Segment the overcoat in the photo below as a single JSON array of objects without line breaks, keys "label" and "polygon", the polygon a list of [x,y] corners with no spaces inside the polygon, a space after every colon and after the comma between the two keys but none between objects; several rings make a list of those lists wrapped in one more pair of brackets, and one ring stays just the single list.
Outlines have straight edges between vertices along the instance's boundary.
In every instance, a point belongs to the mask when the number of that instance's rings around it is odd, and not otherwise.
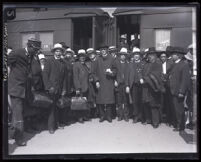
[{"label": "overcoat", "polygon": [[14,51],[8,55],[8,65],[11,69],[8,80],[8,93],[9,95],[21,98],[25,98],[26,89],[27,85],[28,76],[30,73],[30,67],[31,59],[25,49],[23,49],[25,48]]},{"label": "overcoat", "polygon": [[79,90],[83,93],[86,93],[88,91],[89,85],[89,70],[86,64],[84,63],[83,65],[82,63],[78,61],[79,62],[75,62],[73,66],[73,78],[75,90]]},{"label": "overcoat", "polygon": [[97,104],[113,104],[115,103],[114,88],[114,80],[115,74],[110,74],[106,73],[106,69],[110,68],[111,70],[112,68],[113,60],[114,58],[108,54],[106,57],[107,58],[99,57],[95,63],[94,67],[94,71],[93,72],[95,76],[96,80],[100,82],[100,87],[97,92],[96,101]]},{"label": "overcoat", "polygon": [[65,76],[65,65],[63,60],[61,59],[55,59],[54,57],[52,58],[47,59],[43,72],[43,78],[45,89],[45,90],[49,90],[52,86],[55,89],[54,94],[61,95],[62,91],[65,91],[66,87]]},{"label": "overcoat", "polygon": [[185,61],[181,60],[180,62],[176,63],[173,64],[173,67],[170,73],[169,78],[169,83],[172,96],[173,95],[178,96],[179,92],[180,93],[184,95],[186,95],[187,92],[190,86],[190,75],[189,70],[190,72],[189,66]]},{"label": "overcoat", "polygon": [[148,103],[153,107],[159,107],[160,105],[160,99],[161,95],[160,95],[163,90],[164,92],[164,87],[162,83],[161,77],[162,69],[161,64],[158,62],[156,61],[152,63],[148,62],[144,64],[143,73],[143,79],[145,83],[143,85],[142,98],[143,102],[147,102]]},{"label": "overcoat", "polygon": [[72,61],[64,59],[66,71],[65,69],[65,74],[66,78],[65,76],[66,88],[66,92],[69,97],[72,93],[74,89],[73,76],[73,66]]}]

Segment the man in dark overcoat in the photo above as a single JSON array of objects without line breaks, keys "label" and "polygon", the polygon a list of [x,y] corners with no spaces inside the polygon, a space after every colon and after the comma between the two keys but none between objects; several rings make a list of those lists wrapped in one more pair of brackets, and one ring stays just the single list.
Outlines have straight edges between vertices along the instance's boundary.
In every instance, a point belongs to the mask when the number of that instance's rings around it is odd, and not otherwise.
[{"label": "man in dark overcoat", "polygon": [[49,92],[50,95],[54,102],[50,108],[50,110],[48,118],[48,125],[49,133],[52,134],[54,133],[56,128],[59,127],[63,128],[64,126],[65,116],[64,109],[59,108],[56,106],[58,99],[65,95],[66,93],[65,71],[65,66],[64,62],[61,58],[61,56],[64,51],[61,44],[57,43],[56,43],[51,51],[54,55],[52,58],[49,59],[48,58],[43,71],[43,78],[45,89],[45,90]]},{"label": "man in dark overcoat", "polygon": [[162,70],[161,78],[164,85],[165,91],[164,93],[161,93],[161,115],[162,121],[166,122],[166,125],[170,126],[170,127],[174,125],[175,121],[175,115],[171,105],[172,105],[170,90],[168,83],[168,80],[170,72],[173,66],[173,62],[172,59],[168,59],[169,56],[171,51],[169,50],[171,47],[172,46],[168,46],[166,49],[166,51],[163,51],[159,52],[159,57],[161,62]]},{"label": "man in dark overcoat", "polygon": [[112,118],[111,109],[112,105],[115,103],[114,88],[114,79],[115,75],[113,71],[112,70],[113,59],[108,53],[108,48],[109,47],[105,46],[100,49],[101,51],[101,57],[98,58],[95,65],[94,69],[94,73],[96,77],[96,87],[98,90],[96,99],[96,103],[97,103],[100,109],[100,120],[98,121],[103,122],[105,119],[109,121],[107,122],[112,122]]},{"label": "man in dark overcoat", "polygon": [[[89,76],[90,70],[88,66],[86,64],[86,59],[87,55],[85,50],[84,49],[80,49],[78,52],[78,61],[74,63],[73,68],[73,80],[76,93],[77,97],[78,96],[86,97],[88,102],[89,100]],[[85,121],[83,120],[88,120],[90,111],[86,110],[79,110],[76,114],[80,123],[82,123]]]},{"label": "man in dark overcoat", "polygon": [[133,106],[132,105],[133,111],[133,123],[136,123],[141,120],[142,110],[141,104],[142,100],[142,85],[143,81],[142,76],[143,64],[141,60],[140,53],[140,49],[138,48],[133,48],[134,62],[129,64],[128,73],[126,81],[126,85],[127,93],[131,93]]},{"label": "man in dark overcoat", "polygon": [[119,53],[120,56],[115,61],[113,65],[113,72],[114,70],[116,74],[117,88],[117,98],[116,103],[117,101],[117,107],[118,121],[124,120],[128,122],[129,120],[129,97],[127,93],[126,92],[126,77],[128,70],[128,64],[129,64],[127,60],[128,54],[128,52],[126,48],[122,48]]},{"label": "man in dark overcoat", "polygon": [[13,126],[15,129],[15,133],[14,137],[17,144],[17,145],[21,146],[25,146],[26,142],[24,141],[24,137],[23,135],[24,131],[23,110],[23,106],[25,102],[27,94],[27,83],[28,79],[31,69],[31,61],[34,55],[40,50],[41,46],[41,42],[35,39],[29,39],[26,48],[24,48],[14,51],[8,55],[8,65],[11,69],[8,80],[8,94],[10,95],[12,111],[13,113],[12,120],[13,118]]},{"label": "man in dark overcoat", "polygon": [[185,95],[186,95],[190,85],[190,75],[189,71],[190,71],[188,63],[185,62],[183,58],[186,53],[184,49],[181,47],[174,47],[174,48],[172,51],[172,58],[174,62],[173,67],[173,68],[170,73],[169,78],[170,89],[172,97],[173,105],[176,116],[176,129],[175,127],[174,131],[183,131],[185,128],[185,120],[184,101]]},{"label": "man in dark overcoat", "polygon": [[147,123],[151,122],[154,128],[158,128],[160,121],[160,111],[159,111],[161,104],[160,102],[161,92],[164,92],[164,89],[161,78],[162,68],[160,63],[158,62],[157,61],[157,55],[156,51],[154,47],[151,47],[147,52],[148,62],[144,65],[143,72],[143,82],[142,80],[143,86],[142,99],[145,104],[143,107],[144,109],[145,114],[145,118],[148,120]]}]

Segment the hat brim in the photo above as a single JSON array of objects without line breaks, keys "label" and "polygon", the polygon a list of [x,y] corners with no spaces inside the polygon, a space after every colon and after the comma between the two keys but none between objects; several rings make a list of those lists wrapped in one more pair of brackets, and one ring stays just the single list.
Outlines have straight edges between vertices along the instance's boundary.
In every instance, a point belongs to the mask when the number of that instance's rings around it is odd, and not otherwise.
[{"label": "hat brim", "polygon": [[56,52],[54,51],[58,49],[62,50],[63,53],[64,51],[64,49],[62,48],[54,48],[50,51],[52,52]]},{"label": "hat brim", "polygon": [[119,52],[120,55],[128,55],[128,53],[123,52]]},{"label": "hat brim", "polygon": [[184,55],[184,57],[188,60],[193,61],[193,59],[187,55]]}]

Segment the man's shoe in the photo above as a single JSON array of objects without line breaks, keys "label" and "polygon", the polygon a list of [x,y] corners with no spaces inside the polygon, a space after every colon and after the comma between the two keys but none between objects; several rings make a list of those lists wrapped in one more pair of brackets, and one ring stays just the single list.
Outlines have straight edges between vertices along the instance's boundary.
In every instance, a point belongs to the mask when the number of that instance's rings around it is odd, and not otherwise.
[{"label": "man's shoe", "polygon": [[64,129],[65,125],[63,124],[59,124],[58,127],[58,129]]},{"label": "man's shoe", "polygon": [[111,118],[107,118],[107,121],[110,123],[112,123],[112,119]]},{"label": "man's shoe", "polygon": [[137,123],[138,122],[138,118],[134,118],[133,121],[133,123]]},{"label": "man's shoe", "polygon": [[175,132],[179,132],[181,130],[178,128],[174,128],[173,131]]},{"label": "man's shoe", "polygon": [[159,127],[159,124],[153,124],[153,128],[155,129]]},{"label": "man's shoe", "polygon": [[121,121],[123,119],[120,117],[118,117],[117,121]]},{"label": "man's shoe", "polygon": [[54,134],[55,130],[50,129],[49,132],[50,134]]},{"label": "man's shoe", "polygon": [[147,120],[146,122],[147,124],[151,124],[151,120]]},{"label": "man's shoe", "polygon": [[26,146],[27,144],[25,141],[21,140],[17,141],[16,140],[16,144],[19,146]]},{"label": "man's shoe", "polygon": [[78,122],[83,124],[84,122],[83,118],[79,118]]},{"label": "man's shoe", "polygon": [[129,119],[127,117],[123,119],[126,120],[124,121],[129,122]]},{"label": "man's shoe", "polygon": [[99,122],[103,122],[104,120],[104,118],[102,116],[99,121]]}]

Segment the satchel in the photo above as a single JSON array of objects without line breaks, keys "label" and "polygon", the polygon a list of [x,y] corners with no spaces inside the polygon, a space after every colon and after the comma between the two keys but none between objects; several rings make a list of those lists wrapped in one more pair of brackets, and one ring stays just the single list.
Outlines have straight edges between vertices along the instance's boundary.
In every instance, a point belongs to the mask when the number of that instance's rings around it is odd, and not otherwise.
[{"label": "satchel", "polygon": [[71,99],[68,97],[62,97],[57,101],[57,105],[56,103],[57,107],[58,107],[62,109],[68,107],[70,107],[71,103]]},{"label": "satchel", "polygon": [[71,110],[89,110],[89,106],[88,106],[86,97],[72,97],[71,102]]},{"label": "satchel", "polygon": [[32,100],[31,105],[37,107],[45,108],[49,108],[52,103],[53,105],[53,101],[50,97],[46,92],[36,91],[32,91]]}]

